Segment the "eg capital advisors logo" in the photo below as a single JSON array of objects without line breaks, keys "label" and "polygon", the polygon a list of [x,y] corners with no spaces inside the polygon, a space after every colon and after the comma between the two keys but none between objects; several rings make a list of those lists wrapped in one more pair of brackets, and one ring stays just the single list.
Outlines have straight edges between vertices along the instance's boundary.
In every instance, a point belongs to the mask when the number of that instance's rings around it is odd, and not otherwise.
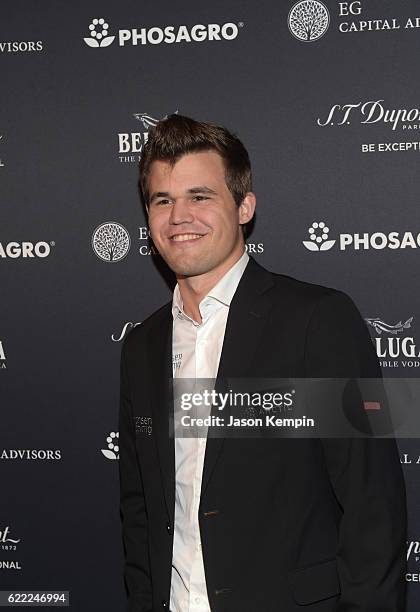
[{"label": "eg capital advisors logo", "polygon": [[329,12],[326,6],[318,0],[300,0],[293,5],[288,16],[288,24],[291,34],[298,40],[302,42],[312,42],[321,38],[328,29],[330,22]]},{"label": "eg capital advisors logo", "polygon": [[108,262],[118,262],[125,258],[130,249],[131,243],[130,236],[126,228],[118,222],[105,222],[98,226],[94,231],[92,238],[92,249],[99,259]]}]

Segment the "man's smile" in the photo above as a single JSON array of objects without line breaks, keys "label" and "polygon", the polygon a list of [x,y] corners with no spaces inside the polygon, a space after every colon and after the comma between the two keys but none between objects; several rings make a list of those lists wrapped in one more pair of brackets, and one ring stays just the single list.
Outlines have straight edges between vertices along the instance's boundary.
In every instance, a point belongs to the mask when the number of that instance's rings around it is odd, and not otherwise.
[{"label": "man's smile", "polygon": [[180,234],[176,234],[172,236],[171,236],[170,240],[173,242],[181,243],[191,243],[196,241],[205,236],[205,234],[189,233],[184,233]]}]

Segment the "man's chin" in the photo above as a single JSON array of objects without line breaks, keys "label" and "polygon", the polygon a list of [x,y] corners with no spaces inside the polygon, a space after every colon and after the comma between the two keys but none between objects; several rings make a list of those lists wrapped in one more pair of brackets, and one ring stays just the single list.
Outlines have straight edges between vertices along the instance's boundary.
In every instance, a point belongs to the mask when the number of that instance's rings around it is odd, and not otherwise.
[{"label": "man's chin", "polygon": [[206,267],[201,264],[197,264],[195,265],[176,265],[171,267],[172,271],[176,274],[177,277],[191,277],[198,276],[204,274],[210,270]]},{"label": "man's chin", "polygon": [[212,269],[211,264],[206,261],[206,259],[201,257],[200,260],[195,261],[191,260],[187,261],[187,257],[181,260],[181,258],[175,259],[175,260],[171,258],[165,259],[166,263],[171,270],[179,277],[189,277],[201,275],[207,272]]}]

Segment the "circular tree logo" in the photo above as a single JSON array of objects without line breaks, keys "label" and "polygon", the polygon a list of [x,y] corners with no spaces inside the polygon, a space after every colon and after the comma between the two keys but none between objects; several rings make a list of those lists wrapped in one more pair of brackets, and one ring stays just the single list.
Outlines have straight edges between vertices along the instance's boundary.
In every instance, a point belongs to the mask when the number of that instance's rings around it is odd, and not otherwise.
[{"label": "circular tree logo", "polygon": [[95,18],[89,26],[89,32],[90,36],[84,39],[86,44],[91,47],[106,47],[110,45],[114,40],[116,36],[108,36],[109,25],[106,23],[104,18]]},{"label": "circular tree logo", "polygon": [[122,260],[127,254],[130,248],[130,237],[127,230],[120,224],[115,222],[106,222],[97,227],[92,236],[92,246],[94,251],[99,258],[108,262],[114,262]]},{"label": "circular tree logo", "polygon": [[294,5],[289,12],[288,23],[290,31],[294,37],[303,42],[309,42],[317,40],[322,37],[328,28],[330,19],[328,10],[324,4],[318,0],[301,0]]}]

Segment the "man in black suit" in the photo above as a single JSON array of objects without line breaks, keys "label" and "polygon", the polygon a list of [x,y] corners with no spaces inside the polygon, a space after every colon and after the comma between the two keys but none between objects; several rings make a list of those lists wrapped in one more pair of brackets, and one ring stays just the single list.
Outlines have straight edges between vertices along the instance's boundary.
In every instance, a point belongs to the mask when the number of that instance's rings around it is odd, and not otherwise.
[{"label": "man in black suit", "polygon": [[243,228],[254,215],[256,200],[252,190],[249,157],[241,142],[226,129],[173,114],[152,129],[140,162],[140,183],[154,244],[178,280],[173,299],[132,330],[124,340],[121,358],[120,459],[122,529],[126,556],[125,573],[130,612],[209,612],[401,612],[405,609],[404,568],[406,529],[405,489],[395,440],[368,437],[342,438],[171,438],[169,426],[174,409],[169,383],[175,378],[380,378],[380,369],[365,325],[351,299],[340,291],[303,282],[266,270],[245,252]]}]

